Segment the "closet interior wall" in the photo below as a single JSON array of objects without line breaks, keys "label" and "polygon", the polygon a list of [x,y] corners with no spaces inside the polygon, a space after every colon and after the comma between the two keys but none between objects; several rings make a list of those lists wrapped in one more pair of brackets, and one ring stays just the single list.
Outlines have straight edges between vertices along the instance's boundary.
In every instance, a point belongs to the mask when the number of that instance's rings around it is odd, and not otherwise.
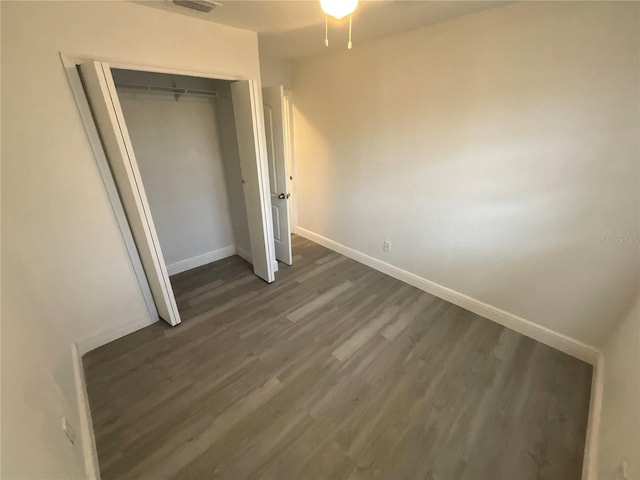
[{"label": "closet interior wall", "polygon": [[[165,260],[169,274],[175,274],[238,253],[250,261],[250,244],[231,94],[229,81],[145,72],[113,69],[113,75]],[[145,91],[133,85],[212,91],[218,92],[218,97],[187,95],[176,96],[172,91]]]}]

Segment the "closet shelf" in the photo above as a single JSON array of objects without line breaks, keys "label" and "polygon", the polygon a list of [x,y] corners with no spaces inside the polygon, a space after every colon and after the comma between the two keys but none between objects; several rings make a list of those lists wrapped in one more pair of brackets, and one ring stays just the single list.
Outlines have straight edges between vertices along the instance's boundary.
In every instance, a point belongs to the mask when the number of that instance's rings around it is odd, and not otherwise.
[{"label": "closet shelf", "polygon": [[206,98],[215,98],[224,97],[218,91],[188,88],[171,87],[137,84],[118,83],[117,88],[125,89],[135,91],[144,91],[150,93],[169,93],[174,95],[177,101],[182,96],[190,96]]}]

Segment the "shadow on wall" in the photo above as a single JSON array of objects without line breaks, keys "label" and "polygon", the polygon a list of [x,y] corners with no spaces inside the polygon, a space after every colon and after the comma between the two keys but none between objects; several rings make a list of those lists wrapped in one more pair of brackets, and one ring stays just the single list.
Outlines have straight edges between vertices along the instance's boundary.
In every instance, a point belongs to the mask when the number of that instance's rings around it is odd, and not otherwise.
[{"label": "shadow on wall", "polygon": [[[75,391],[71,352],[71,339],[61,334],[60,329],[55,326],[57,322],[64,322],[65,313],[51,308],[56,304],[46,297],[47,285],[43,285],[40,267],[20,246],[19,238],[12,238],[10,227],[3,236],[3,261],[2,270],[3,280],[2,344],[2,474],[4,478],[39,478],[45,470],[53,478],[80,478],[84,477],[82,454],[79,444],[80,429],[76,398],[67,394]],[[75,446],[66,440],[60,426],[61,417],[67,418],[78,438]],[[48,447],[41,449],[35,458],[31,455],[33,444]]]},{"label": "shadow on wall", "polygon": [[[638,285],[637,262],[627,263],[638,237],[622,237],[596,231],[592,225],[576,223],[576,218],[586,218],[592,214],[588,207],[594,196],[579,179],[591,169],[598,169],[598,158],[581,164],[577,160],[569,173],[578,187],[567,188],[564,172],[552,168],[557,151],[550,151],[547,141],[530,142],[527,146],[495,143],[485,145],[476,142],[472,153],[466,141],[453,141],[451,150],[423,157],[415,169],[413,163],[393,160],[367,165],[367,153],[341,157],[333,153],[331,143],[316,129],[311,137],[316,144],[314,157],[306,157],[314,163],[313,180],[316,198],[339,198],[342,209],[352,211],[350,219],[319,211],[322,205],[314,205],[313,226],[300,225],[315,232],[340,231],[347,237],[336,241],[347,244],[353,240],[363,242],[373,251],[380,250],[382,241],[369,242],[351,229],[354,224],[385,225],[385,230],[379,238],[394,238],[394,248],[403,240],[420,255],[409,259],[399,267],[416,274],[426,271],[425,278],[462,277],[476,286],[472,292],[463,292],[478,298],[496,298],[514,291],[528,291],[536,294],[522,299],[521,308],[536,307],[541,295],[545,298],[545,310],[562,309],[563,297],[556,285],[565,282],[589,288],[590,277],[577,278],[572,266],[588,260],[594,270],[609,270],[611,258],[591,257],[593,249],[607,249],[616,260],[618,275],[599,279],[602,283],[591,288],[588,305],[572,305],[571,310],[602,318],[617,317],[605,306],[610,296],[621,296],[620,309],[626,308]],[[343,170],[358,169],[356,188],[338,187],[336,179]],[[553,278],[552,284],[538,284],[531,281],[531,274]],[[296,122],[306,122],[306,134],[312,127],[298,110]],[[352,138],[354,144],[369,144],[370,138]],[[536,159],[550,159],[548,167],[542,167]],[[388,261],[385,257],[374,253],[375,257]],[[494,172],[500,172],[499,182]]]}]

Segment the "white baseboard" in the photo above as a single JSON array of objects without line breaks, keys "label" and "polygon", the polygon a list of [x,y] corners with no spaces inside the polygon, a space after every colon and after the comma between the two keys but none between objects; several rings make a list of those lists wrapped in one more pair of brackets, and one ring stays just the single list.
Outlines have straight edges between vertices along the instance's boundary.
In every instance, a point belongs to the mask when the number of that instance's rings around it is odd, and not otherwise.
[{"label": "white baseboard", "polygon": [[86,387],[81,354],[76,344],[72,342],[71,346],[73,367],[79,418],[80,424],[80,436],[82,453],[84,460],[85,473],[88,480],[100,480],[100,476],[96,445]]},{"label": "white baseboard", "polygon": [[[158,319],[153,319],[148,316],[144,316],[132,320],[126,323],[114,326],[108,325],[104,330],[77,342],[77,347],[81,355],[110,342],[146,327],[158,321]],[[170,275],[218,260],[228,257],[236,253],[236,246],[230,246],[166,266]]]},{"label": "white baseboard", "polygon": [[167,269],[170,276],[179,273],[231,256],[236,253],[236,247],[232,245],[199,255],[177,262],[167,265]]},{"label": "white baseboard", "polygon": [[549,346],[595,366],[600,356],[598,350],[593,347],[555,331],[495,307],[409,272],[377,259],[298,226],[295,231],[299,235],[379,271],[411,285],[426,292],[463,308]]},{"label": "white baseboard", "polygon": [[243,248],[237,245],[236,244],[235,251],[236,249],[236,254],[245,260],[250,263],[252,263],[252,256],[250,251]]},{"label": "white baseboard", "polygon": [[587,430],[583,462],[582,480],[596,480],[598,473],[598,443],[604,385],[604,359],[601,353],[593,347],[537,324],[430,281],[317,234],[298,226],[295,233],[319,244],[433,295],[466,309],[506,327],[590,364],[593,366],[592,382]]},{"label": "white baseboard", "polygon": [[117,339],[153,324],[157,322],[160,319],[152,319],[148,316],[144,316],[130,321],[124,324],[113,326],[109,326],[104,330],[95,334],[90,337],[81,340],[77,342],[77,347],[81,355]]},{"label": "white baseboard", "polygon": [[604,385],[605,377],[604,368],[605,360],[603,355],[599,354],[598,359],[593,368],[591,392],[587,428],[583,462],[582,476],[582,480],[598,480],[598,458],[599,442],[600,424],[602,413],[602,408]]}]

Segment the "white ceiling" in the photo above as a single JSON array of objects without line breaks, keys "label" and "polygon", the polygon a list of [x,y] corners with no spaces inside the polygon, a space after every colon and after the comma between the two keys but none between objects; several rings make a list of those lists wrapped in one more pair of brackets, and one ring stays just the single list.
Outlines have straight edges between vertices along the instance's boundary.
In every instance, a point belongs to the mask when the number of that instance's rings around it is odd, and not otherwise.
[{"label": "white ceiling", "polygon": [[[326,51],[324,44],[325,17],[317,0],[220,0],[223,5],[207,15],[174,5],[170,0],[144,0],[136,2],[146,5],[200,18],[204,20],[258,32],[261,55],[290,59],[294,59]],[[353,17],[353,37],[354,49],[361,43],[389,35],[422,27],[452,18],[510,3],[509,1],[475,1],[453,0],[446,1],[406,0],[361,0]],[[348,17],[339,21],[330,18],[329,36],[330,48],[346,48],[348,27]]]}]

